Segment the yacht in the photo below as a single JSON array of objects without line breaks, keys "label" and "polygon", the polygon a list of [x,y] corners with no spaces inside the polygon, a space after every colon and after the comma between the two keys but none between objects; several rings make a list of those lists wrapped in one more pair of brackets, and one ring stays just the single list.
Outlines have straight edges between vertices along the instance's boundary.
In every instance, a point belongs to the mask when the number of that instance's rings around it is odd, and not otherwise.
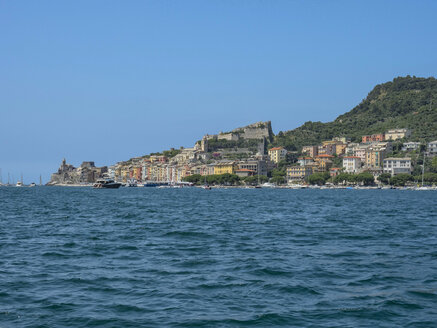
[{"label": "yacht", "polygon": [[121,185],[122,184],[114,181],[115,180],[109,179],[99,179],[94,183],[93,188],[101,189],[100,188],[116,189],[120,187]]},{"label": "yacht", "polygon": [[16,186],[17,187],[22,187],[23,185],[24,184],[20,181],[17,181]]},{"label": "yacht", "polygon": [[31,187],[35,187],[36,185],[37,184],[33,182],[28,186]]}]

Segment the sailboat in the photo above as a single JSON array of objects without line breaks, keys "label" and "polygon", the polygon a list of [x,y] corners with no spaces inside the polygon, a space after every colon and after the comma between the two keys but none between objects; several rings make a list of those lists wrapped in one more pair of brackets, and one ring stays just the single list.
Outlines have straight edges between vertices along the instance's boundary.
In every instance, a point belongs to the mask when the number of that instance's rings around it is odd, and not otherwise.
[{"label": "sailboat", "polygon": [[425,151],[423,156],[422,173],[422,179],[421,186],[414,189],[417,190],[433,190],[433,188],[429,187],[425,187],[424,184],[424,180],[425,164]]},{"label": "sailboat", "polygon": [[206,178],[206,174],[204,180],[204,185],[200,187],[203,189],[207,190],[211,190],[211,188],[207,183]]}]

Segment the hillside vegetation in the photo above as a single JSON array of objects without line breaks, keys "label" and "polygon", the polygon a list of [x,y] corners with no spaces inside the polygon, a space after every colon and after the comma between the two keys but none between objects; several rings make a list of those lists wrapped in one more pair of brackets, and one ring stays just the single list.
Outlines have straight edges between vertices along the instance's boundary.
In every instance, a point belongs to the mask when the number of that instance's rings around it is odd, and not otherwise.
[{"label": "hillside vegetation", "polygon": [[319,122],[307,122],[300,127],[293,130],[278,133],[272,142],[271,146],[283,146],[289,150],[300,150],[303,145],[314,145],[337,136],[349,137],[356,142],[360,141],[362,135],[384,132],[389,129],[398,128],[408,128],[413,130],[411,141],[429,141],[437,138],[437,80],[433,78],[420,78],[408,76],[395,78],[392,82],[377,85],[360,104],[348,112],[338,117],[332,122],[325,123]]}]

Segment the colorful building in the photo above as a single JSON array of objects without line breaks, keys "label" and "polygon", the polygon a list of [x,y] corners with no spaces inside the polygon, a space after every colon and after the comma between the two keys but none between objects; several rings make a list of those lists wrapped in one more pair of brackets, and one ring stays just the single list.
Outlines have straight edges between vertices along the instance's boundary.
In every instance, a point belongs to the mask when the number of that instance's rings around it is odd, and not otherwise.
[{"label": "colorful building", "polygon": [[376,142],[385,141],[386,139],[386,138],[385,134],[381,133],[383,134],[378,134],[368,135],[362,136],[362,143]]},{"label": "colorful building", "polygon": [[214,169],[214,173],[215,175],[228,173],[233,175],[238,168],[238,166],[233,162],[228,162],[226,163],[219,163],[215,164]]},{"label": "colorful building", "polygon": [[348,144],[342,143],[337,143],[336,145],[336,149],[335,153],[338,155],[343,155],[345,152],[347,145]]},{"label": "colorful building", "polygon": [[325,144],[318,146],[318,156],[323,155],[334,155],[336,152],[336,144],[334,143],[329,142],[329,143],[324,142]]},{"label": "colorful building", "polygon": [[305,165],[307,166],[295,166],[287,167],[286,172],[286,176],[288,181],[294,180],[297,179],[303,179],[307,177],[313,173],[313,167],[309,165]]},{"label": "colorful building", "polygon": [[299,157],[297,163],[301,166],[303,166],[314,163],[314,161],[312,157]]},{"label": "colorful building", "polygon": [[333,177],[338,176],[342,169],[340,168],[331,168],[330,171],[330,176]]},{"label": "colorful building", "polygon": [[324,171],[328,171],[332,165],[332,160],[334,157],[334,156],[326,154],[321,154],[316,157],[315,160],[318,166],[318,170],[324,172]]},{"label": "colorful building", "polygon": [[268,154],[271,161],[275,163],[279,163],[280,161],[284,160],[287,152],[286,149],[285,149],[281,147],[276,147],[268,150]]},{"label": "colorful building", "polygon": [[382,166],[383,161],[384,157],[384,153],[382,150],[378,149],[369,149],[366,153],[366,159],[365,164],[367,168],[378,168]]}]

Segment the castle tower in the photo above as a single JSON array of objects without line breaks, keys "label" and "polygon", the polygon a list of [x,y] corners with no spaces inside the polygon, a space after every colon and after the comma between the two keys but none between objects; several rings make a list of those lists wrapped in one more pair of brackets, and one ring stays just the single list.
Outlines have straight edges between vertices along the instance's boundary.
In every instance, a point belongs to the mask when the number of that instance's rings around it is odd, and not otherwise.
[{"label": "castle tower", "polygon": [[207,136],[204,136],[201,141],[201,151],[204,152],[208,152],[208,141]]}]

